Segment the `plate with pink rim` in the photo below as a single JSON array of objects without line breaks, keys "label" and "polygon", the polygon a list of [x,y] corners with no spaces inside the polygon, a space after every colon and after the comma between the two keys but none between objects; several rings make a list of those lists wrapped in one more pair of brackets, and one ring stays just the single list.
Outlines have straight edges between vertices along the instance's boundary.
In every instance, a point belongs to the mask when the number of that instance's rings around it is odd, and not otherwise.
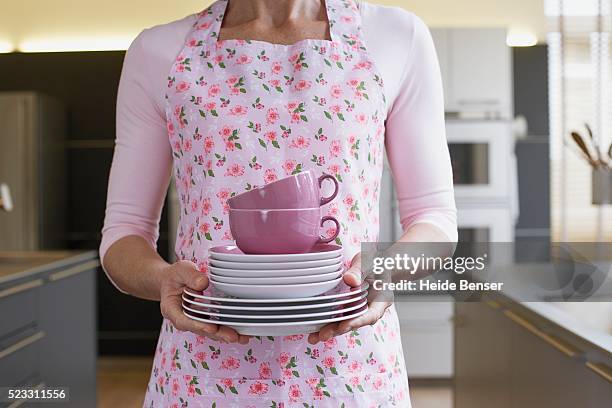
[{"label": "plate with pink rim", "polygon": [[264,315],[248,314],[224,313],[211,312],[210,309],[197,307],[183,302],[182,306],[184,310],[188,311],[200,316],[212,316],[222,318],[226,321],[259,321],[263,320],[272,322],[282,320],[287,321],[304,319],[315,320],[319,317],[336,315],[350,312],[362,308],[367,304],[367,300],[361,300],[356,305],[352,305],[339,309],[331,309],[323,311],[295,314],[268,314]]},{"label": "plate with pink rim", "polygon": [[337,263],[332,265],[309,268],[296,269],[258,270],[234,269],[220,268],[208,265],[208,271],[212,274],[223,276],[241,278],[239,277],[259,278],[286,277],[293,276],[314,275],[334,272],[342,268],[342,262]]},{"label": "plate with pink rim", "polygon": [[210,257],[215,260],[238,262],[252,262],[256,263],[263,262],[285,262],[310,261],[335,258],[341,255],[343,249],[341,246],[333,244],[317,244],[308,253],[286,254],[246,254],[235,245],[229,245],[217,246],[209,249]]},{"label": "plate with pink rim", "polygon": [[227,283],[219,282],[210,277],[209,282],[215,288],[228,294],[241,298],[249,298],[253,299],[268,298],[276,298],[288,300],[295,298],[311,297],[319,295],[333,289],[344,279],[339,275],[336,279],[326,281],[311,283],[289,284],[277,285],[279,284],[267,284],[263,285]]},{"label": "plate with pink rim", "polygon": [[251,270],[273,270],[300,269],[317,267],[334,265],[343,261],[341,255],[333,258],[316,260],[302,261],[293,261],[289,262],[285,261],[269,262],[245,262],[223,261],[212,258],[209,258],[209,264],[214,267],[230,269]]},{"label": "plate with pink rim", "polygon": [[330,273],[309,275],[294,276],[268,277],[228,277],[210,272],[209,276],[212,280],[223,283],[263,285],[277,285],[313,283],[328,281],[336,279],[342,275],[343,271],[342,269]]},{"label": "plate with pink rim", "polygon": [[295,305],[286,305],[282,304],[277,306],[245,306],[231,305],[198,301],[198,299],[192,298],[184,293],[182,296],[183,301],[194,305],[213,309],[245,312],[254,313],[254,312],[259,313],[263,312],[272,313],[277,313],[287,311],[303,310],[312,309],[316,310],[330,308],[347,304],[361,300],[367,297],[367,290],[356,292],[356,296],[341,298],[338,300],[332,300],[328,302],[318,303],[303,303]]},{"label": "plate with pink rim", "polygon": [[268,298],[264,299],[238,298],[228,295],[220,291],[210,287],[202,293],[198,293],[188,288],[184,288],[184,293],[197,299],[201,299],[211,301],[217,301],[223,304],[278,304],[309,303],[319,303],[323,301],[356,295],[368,289],[369,285],[366,281],[361,286],[352,288],[344,283],[340,283],[336,287],[329,291],[320,295],[307,297],[288,299]]},{"label": "plate with pink rim", "polygon": [[305,322],[303,321],[268,323],[236,322],[227,322],[217,319],[207,319],[198,317],[184,310],[182,311],[188,318],[201,322],[227,326],[235,330],[240,334],[254,336],[283,336],[312,333],[318,331],[327,324],[355,318],[364,314],[369,310],[367,305],[362,308],[336,317]]}]

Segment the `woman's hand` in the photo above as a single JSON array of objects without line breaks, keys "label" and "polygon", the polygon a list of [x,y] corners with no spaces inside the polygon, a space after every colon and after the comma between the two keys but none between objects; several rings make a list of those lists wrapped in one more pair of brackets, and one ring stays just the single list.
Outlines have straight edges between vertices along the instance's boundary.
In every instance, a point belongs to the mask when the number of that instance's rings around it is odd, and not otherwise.
[{"label": "woman's hand", "polygon": [[[368,297],[368,311],[364,314],[358,317],[336,323],[329,324],[321,328],[319,332],[310,334],[308,338],[309,343],[314,344],[320,341],[325,342],[333,337],[345,334],[351,331],[367,325],[372,325],[382,318],[387,308],[391,306],[392,302],[378,291],[374,291],[370,290]],[[343,279],[346,284],[352,287],[359,287],[363,281],[361,266],[361,255],[360,253],[355,256],[351,262],[351,267],[343,274]]]},{"label": "woman's hand", "polygon": [[172,265],[170,265],[161,273],[160,292],[160,306],[162,315],[172,323],[175,328],[181,331],[187,331],[219,341],[230,343],[238,342],[241,344],[248,344],[250,337],[240,335],[234,330],[228,327],[219,325],[200,322],[191,319],[184,315],[182,311],[182,299],[183,289],[187,288],[197,291],[202,291],[208,287],[208,278],[197,270],[196,265],[188,261],[180,261]]}]

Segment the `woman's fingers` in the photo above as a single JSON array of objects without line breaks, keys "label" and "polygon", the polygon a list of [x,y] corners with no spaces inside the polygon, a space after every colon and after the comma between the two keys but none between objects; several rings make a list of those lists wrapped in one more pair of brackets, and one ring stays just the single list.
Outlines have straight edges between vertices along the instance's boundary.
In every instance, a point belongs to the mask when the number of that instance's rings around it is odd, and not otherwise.
[{"label": "woman's fingers", "polygon": [[177,272],[181,280],[181,283],[191,289],[196,291],[200,291],[205,290],[208,286],[208,277],[198,270],[196,265],[192,262],[188,261],[179,261],[174,265]]},{"label": "woman's fingers", "polygon": [[333,337],[345,334],[351,331],[367,325],[372,325],[382,318],[386,309],[392,304],[389,302],[374,302],[369,304],[369,307],[367,312],[361,316],[351,319],[326,325],[317,333],[311,333],[308,338],[310,344],[327,341]]},{"label": "woman's fingers", "polygon": [[360,255],[358,253],[351,262],[351,266],[343,275],[343,279],[346,284],[351,287],[357,287],[362,284],[361,267]]},{"label": "woman's fingers", "polygon": [[338,323],[331,323],[321,328],[319,332],[311,333],[308,338],[309,344],[315,344],[321,341],[325,341],[330,338],[333,337],[333,333],[336,331]]}]

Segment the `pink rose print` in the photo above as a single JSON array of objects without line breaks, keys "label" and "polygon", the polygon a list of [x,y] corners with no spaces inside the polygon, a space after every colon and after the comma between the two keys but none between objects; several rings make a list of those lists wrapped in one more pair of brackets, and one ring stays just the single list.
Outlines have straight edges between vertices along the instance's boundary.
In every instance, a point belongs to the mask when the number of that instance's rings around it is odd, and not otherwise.
[{"label": "pink rose print", "polygon": [[185,92],[190,89],[190,84],[184,81],[182,81],[177,84],[176,89],[179,93]]},{"label": "pink rose print", "polygon": [[221,366],[222,369],[233,370],[237,370],[240,366],[240,360],[234,357],[228,357],[228,358],[222,361]]},{"label": "pink rose print", "polygon": [[329,356],[323,359],[323,364],[325,368],[330,368],[334,366],[335,364],[335,360],[333,357]]},{"label": "pink rose print", "polygon": [[335,140],[330,143],[330,155],[333,157],[338,157],[341,155],[342,151],[342,147],[340,141],[336,140]]},{"label": "pink rose print", "polygon": [[210,153],[213,151],[215,144],[213,138],[209,136],[207,136],[204,140],[204,149],[205,153]]},{"label": "pink rose print", "polygon": [[319,387],[315,387],[313,390],[313,398],[316,400],[322,400],[325,395],[323,389]]},{"label": "pink rose print", "polygon": [[305,90],[310,89],[312,85],[310,81],[304,80],[300,80],[296,83],[295,87],[296,91],[301,91]]},{"label": "pink rose print", "polygon": [[352,373],[356,373],[360,372],[362,368],[362,364],[358,361],[353,361],[349,364],[348,371]]},{"label": "pink rose print", "polygon": [[279,74],[282,70],[283,68],[281,63],[279,62],[274,62],[273,64],[272,62],[271,72],[274,74]]},{"label": "pink rose print", "polygon": [[243,54],[236,59],[236,63],[240,65],[248,64],[252,62],[252,58],[250,56]]},{"label": "pink rose print", "polygon": [[384,382],[382,378],[381,377],[377,377],[374,381],[372,385],[374,389],[378,391],[379,390],[384,387]]},{"label": "pink rose print", "polygon": [[217,97],[221,91],[220,85],[214,84],[210,86],[208,90],[208,96],[211,97]]},{"label": "pink rose print", "polygon": [[242,116],[246,114],[247,113],[247,109],[245,106],[237,105],[230,109],[230,115],[237,116]]},{"label": "pink rose print", "polygon": [[269,108],[267,112],[266,119],[266,123],[270,125],[275,124],[279,117],[278,109],[274,108]]},{"label": "pink rose print", "polygon": [[298,384],[292,384],[289,389],[289,398],[292,403],[296,403],[302,397],[302,393]]},{"label": "pink rose print", "polygon": [[335,98],[339,98],[342,96],[343,92],[341,86],[337,85],[333,85],[331,88],[331,96]]},{"label": "pink rose print", "polygon": [[245,171],[245,167],[238,164],[233,164],[228,167],[225,174],[227,176],[238,177],[243,176]]},{"label": "pink rose print", "polygon": [[180,385],[178,379],[174,378],[176,379],[173,379],[172,388],[172,394],[173,396],[177,396],[179,392],[180,388]]},{"label": "pink rose print", "polygon": [[267,393],[268,391],[269,386],[266,384],[258,381],[250,385],[249,390],[249,394],[252,395],[262,395]]},{"label": "pink rose print", "polygon": [[277,361],[281,367],[285,367],[289,362],[291,357],[288,353],[284,352],[281,352],[281,353],[277,359]]},{"label": "pink rose print", "polygon": [[274,169],[266,169],[264,175],[264,180],[266,184],[276,181],[278,178]]},{"label": "pink rose print", "polygon": [[271,370],[270,366],[268,362],[263,362],[260,364],[259,371],[259,375],[261,379],[270,379],[271,377]]},{"label": "pink rose print", "polygon": [[294,160],[290,159],[288,160],[287,160],[283,163],[282,167],[285,171],[286,175],[291,175],[296,168],[297,164],[298,163]]},{"label": "pink rose print", "polygon": [[234,386],[233,381],[231,378],[224,378],[221,380],[221,384],[226,387],[229,388],[233,387]]},{"label": "pink rose print", "polygon": [[304,149],[308,148],[310,145],[310,139],[303,136],[298,136],[292,140],[290,146],[291,148]]}]

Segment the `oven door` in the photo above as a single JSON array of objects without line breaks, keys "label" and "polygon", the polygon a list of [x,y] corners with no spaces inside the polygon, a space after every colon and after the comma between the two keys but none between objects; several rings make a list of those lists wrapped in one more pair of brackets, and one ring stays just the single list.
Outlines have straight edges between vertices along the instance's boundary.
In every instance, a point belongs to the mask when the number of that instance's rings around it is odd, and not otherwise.
[{"label": "oven door", "polygon": [[513,189],[512,177],[517,177],[513,172],[514,145],[511,122],[503,121],[448,121],[447,126],[447,137],[452,163],[456,197],[458,202],[467,201],[495,199],[499,200],[509,199],[513,196],[512,187]]}]

